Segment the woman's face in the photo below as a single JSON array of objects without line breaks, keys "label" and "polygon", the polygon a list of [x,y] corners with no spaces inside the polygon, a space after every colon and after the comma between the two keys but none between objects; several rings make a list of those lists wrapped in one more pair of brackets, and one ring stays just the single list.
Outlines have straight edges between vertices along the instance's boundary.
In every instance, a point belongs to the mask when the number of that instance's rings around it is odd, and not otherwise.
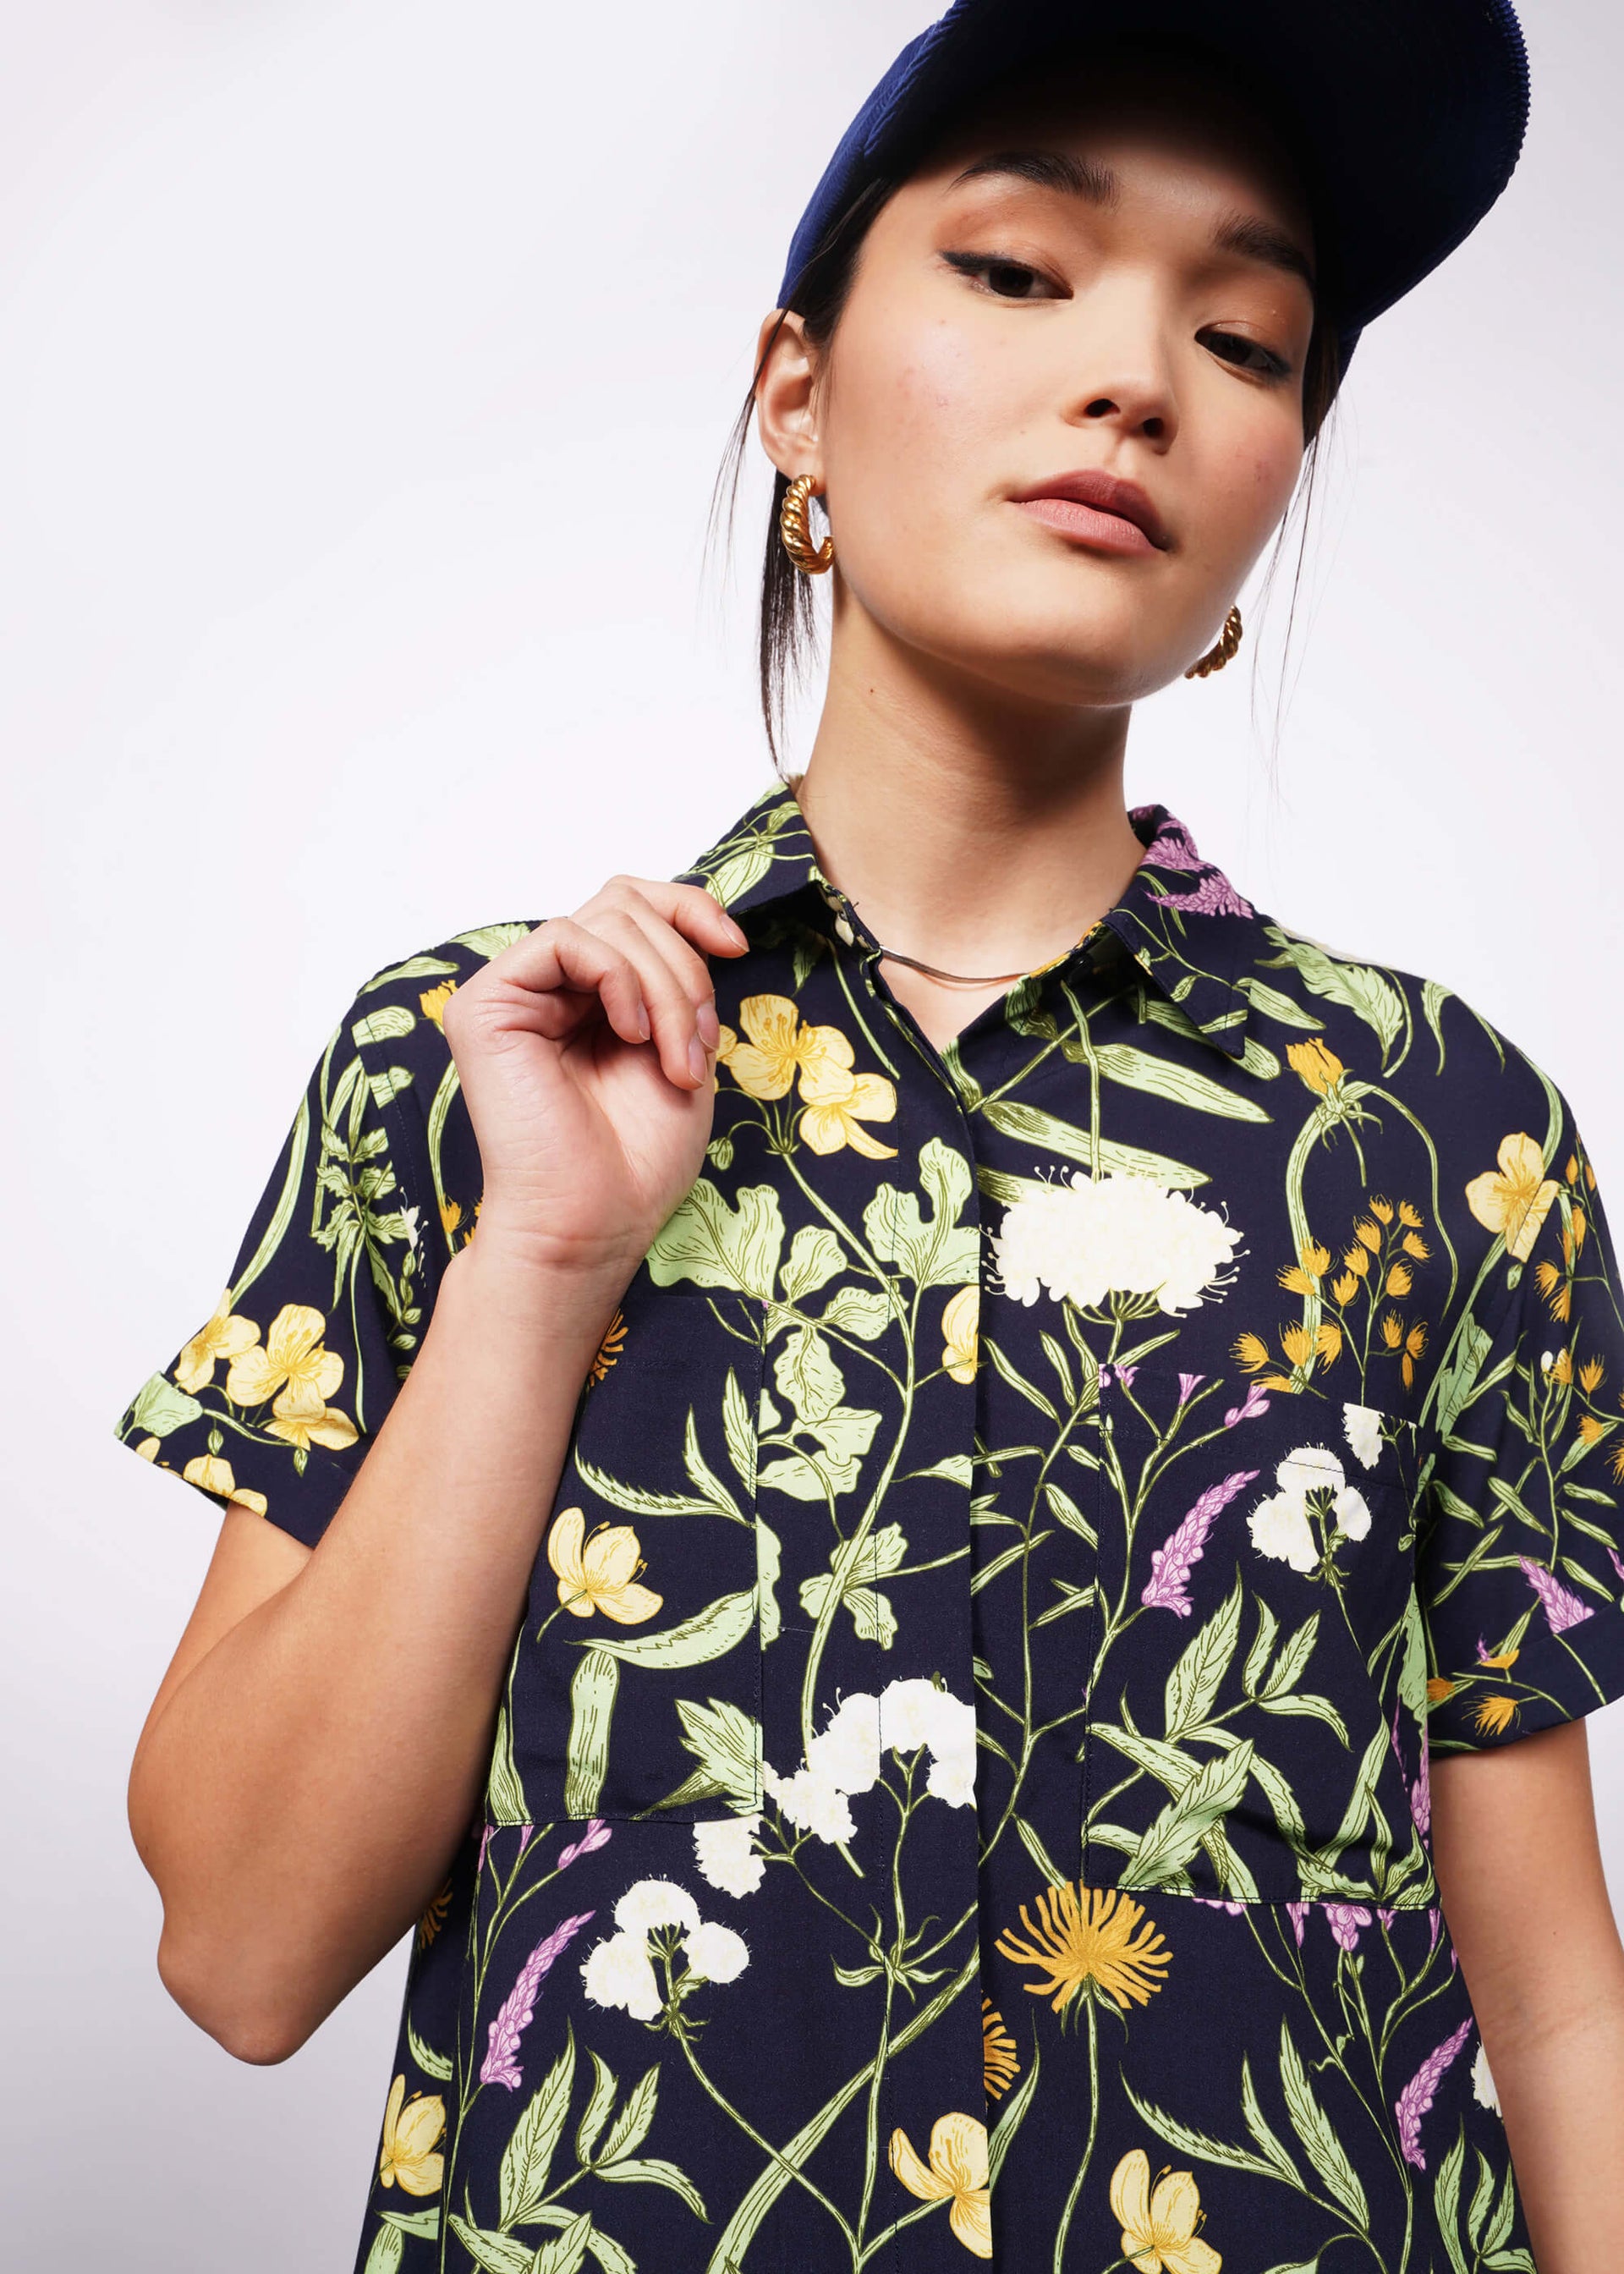
[{"label": "woman's face", "polygon": [[829,511],[838,556],[837,632],[854,610],[885,636],[999,688],[1048,704],[1105,705],[1130,701],[1177,677],[1213,641],[1231,600],[1287,507],[1303,455],[1303,373],[1312,322],[1309,224],[1289,170],[1255,123],[1215,94],[1121,67],[1002,104],[939,151],[890,199],[869,228],[835,335],[823,357],[790,336],[757,390],[763,440],[783,471],[813,471]]}]

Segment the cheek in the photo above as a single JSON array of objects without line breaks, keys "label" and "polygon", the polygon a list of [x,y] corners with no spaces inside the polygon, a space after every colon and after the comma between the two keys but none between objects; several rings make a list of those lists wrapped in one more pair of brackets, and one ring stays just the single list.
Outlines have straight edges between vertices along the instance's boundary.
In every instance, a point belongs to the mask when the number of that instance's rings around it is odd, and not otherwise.
[{"label": "cheek", "polygon": [[1302,463],[1301,433],[1295,417],[1279,431],[1251,432],[1208,456],[1204,483],[1208,526],[1222,534],[1222,544],[1214,548],[1230,559],[1249,561],[1256,557],[1288,508]]},{"label": "cheek", "polygon": [[996,372],[956,327],[936,320],[898,331],[889,325],[884,341],[844,340],[823,448],[831,505],[847,531],[847,552],[903,529],[926,529],[960,520],[992,436],[1009,433],[1011,416]]}]

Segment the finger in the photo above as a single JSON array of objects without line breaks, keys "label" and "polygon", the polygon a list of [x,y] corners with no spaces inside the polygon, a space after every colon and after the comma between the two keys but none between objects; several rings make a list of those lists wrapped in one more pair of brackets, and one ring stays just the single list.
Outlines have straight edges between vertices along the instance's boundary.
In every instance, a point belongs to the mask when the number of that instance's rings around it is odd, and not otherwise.
[{"label": "finger", "polygon": [[652,1026],[652,1035],[664,1070],[673,1083],[686,1089],[698,1088],[709,1076],[710,1060],[697,1027],[695,1005],[673,968],[628,907],[607,907],[596,915],[592,922],[597,934],[622,954],[635,970]]},{"label": "finger", "polygon": [[609,879],[601,896],[623,904],[628,895],[641,898],[663,919],[704,952],[734,955],[745,953],[749,945],[748,936],[707,890],[702,887],[658,879],[619,876]]},{"label": "finger", "polygon": [[487,968],[487,977],[508,983],[519,992],[524,1020],[550,1039],[559,1039],[580,1023],[585,998],[596,998],[613,1031],[626,1042],[637,1045],[650,1038],[651,1023],[636,965],[616,945],[571,918],[551,919],[510,946]]},{"label": "finger", "polygon": [[670,971],[694,1013],[695,1028],[703,1047],[713,1051],[721,1036],[715,1003],[715,990],[708,960],[646,901],[635,895],[626,904],[624,912],[638,928]]}]

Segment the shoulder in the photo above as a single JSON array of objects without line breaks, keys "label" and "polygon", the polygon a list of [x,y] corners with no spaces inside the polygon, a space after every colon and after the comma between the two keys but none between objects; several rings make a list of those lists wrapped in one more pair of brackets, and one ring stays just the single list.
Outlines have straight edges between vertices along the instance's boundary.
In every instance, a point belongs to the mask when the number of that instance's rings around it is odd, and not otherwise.
[{"label": "shoulder", "polygon": [[1530,1132],[1547,1152],[1557,1141],[1572,1112],[1532,1039],[1514,1035],[1447,979],[1395,966],[1351,945],[1329,943],[1268,915],[1257,915],[1253,951],[1239,979],[1274,1045],[1285,1035],[1285,1055],[1295,1064],[1287,1031],[1294,1019],[1338,1060],[1344,1074],[1361,1088],[1380,1092],[1414,1113],[1425,1131],[1452,1151],[1490,1144],[1514,1129]]},{"label": "shoulder", "polygon": [[347,1098],[352,1126],[344,1141],[351,1161],[363,1148],[356,1133],[363,1121],[417,1218],[439,1216],[450,1246],[460,1245],[471,1230],[482,1184],[477,1146],[442,1025],[447,1000],[509,945],[536,928],[540,917],[486,922],[391,958],[361,980],[328,1044],[333,1061],[328,1088],[335,1125]]}]

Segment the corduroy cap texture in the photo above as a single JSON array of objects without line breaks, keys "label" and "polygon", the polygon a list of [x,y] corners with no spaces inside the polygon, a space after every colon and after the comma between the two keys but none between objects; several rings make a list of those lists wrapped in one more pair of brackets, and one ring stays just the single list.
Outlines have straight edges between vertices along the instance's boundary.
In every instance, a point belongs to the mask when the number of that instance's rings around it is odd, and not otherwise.
[{"label": "corduroy cap texture", "polygon": [[1070,65],[1123,34],[1214,57],[1252,86],[1303,166],[1344,363],[1365,326],[1410,290],[1464,239],[1505,188],[1520,153],[1529,112],[1528,64],[1521,28],[1508,0],[1142,0],[1130,11],[1089,0],[960,0],[902,49],[848,126],[795,229],[777,304],[792,306],[799,276],[832,223],[876,177],[906,171],[947,114],[1003,73],[1051,56]]}]

